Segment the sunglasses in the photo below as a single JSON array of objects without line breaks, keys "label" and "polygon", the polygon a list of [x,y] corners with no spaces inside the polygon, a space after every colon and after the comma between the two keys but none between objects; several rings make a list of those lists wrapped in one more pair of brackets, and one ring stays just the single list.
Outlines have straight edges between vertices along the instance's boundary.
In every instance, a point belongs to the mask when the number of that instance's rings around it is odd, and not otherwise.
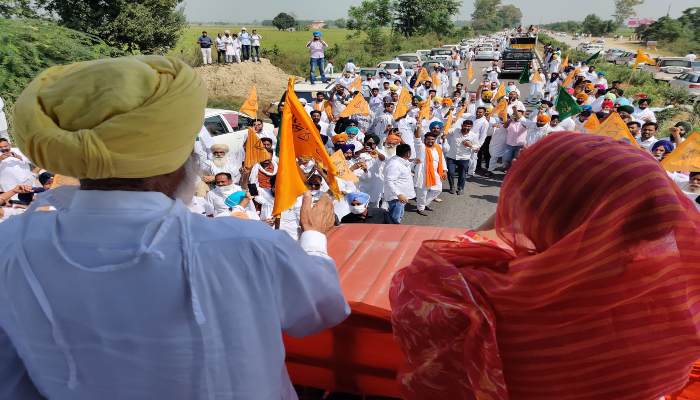
[{"label": "sunglasses", "polygon": [[321,186],[321,184],[319,183],[310,183],[309,182],[308,187],[313,188],[320,188]]}]

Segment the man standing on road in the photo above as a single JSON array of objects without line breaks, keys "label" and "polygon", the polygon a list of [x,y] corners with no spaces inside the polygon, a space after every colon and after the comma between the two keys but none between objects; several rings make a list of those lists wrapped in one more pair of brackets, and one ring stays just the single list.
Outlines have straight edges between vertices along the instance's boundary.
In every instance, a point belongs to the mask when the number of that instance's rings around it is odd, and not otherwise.
[{"label": "man standing on road", "polygon": [[454,195],[455,181],[455,177],[457,180],[457,195],[461,195],[464,190],[467,172],[469,168],[470,161],[475,150],[478,145],[478,135],[472,131],[473,122],[467,119],[462,122],[461,128],[448,133],[446,144],[446,160],[448,173],[449,193]]},{"label": "man standing on road", "polygon": [[242,54],[242,61],[244,62],[248,61],[250,57],[251,47],[251,35],[247,31],[247,30],[244,26],[239,33],[238,38],[241,44]]},{"label": "man standing on road", "polygon": [[396,155],[388,160],[384,168],[384,192],[383,196],[384,200],[388,202],[389,207],[387,215],[389,224],[400,224],[404,213],[405,205],[410,199],[415,197],[415,193],[412,172],[413,163],[411,160],[411,147],[407,144],[399,144],[396,148]]},{"label": "man standing on road", "polygon": [[334,226],[333,202],[325,195],[313,206],[310,192],[304,195],[300,219],[303,232],[298,243],[260,222],[227,217],[213,219],[192,213],[185,205],[193,198],[197,159],[192,154],[195,139],[201,128],[207,96],[206,86],[196,72],[176,57],[138,56],[84,62],[47,69],[28,85],[16,103],[17,128],[14,133],[22,150],[41,168],[80,179],[80,187],[61,186],[35,201],[35,207],[54,206],[56,211],[42,212],[31,210],[0,224],[3,240],[0,264],[0,287],[13,289],[0,291],[0,380],[4,399],[116,399],[237,398],[279,399],[296,397],[285,367],[282,332],[303,337],[340,323],[350,312],[343,298],[333,260],[327,255],[325,234]]},{"label": "man standing on road", "polygon": [[419,160],[414,178],[416,188],[417,210],[418,214],[424,216],[428,215],[425,211],[433,211],[429,206],[431,202],[437,198],[442,191],[442,182],[446,177],[446,162],[440,145],[436,144],[438,138],[443,127],[442,123],[438,121],[432,121],[429,126],[430,131],[421,138],[422,128],[420,123],[416,128],[414,135],[414,147],[416,150],[416,159]]},{"label": "man standing on road", "polygon": [[527,128],[524,123],[524,119],[523,115],[526,107],[513,105],[512,108],[512,114],[508,116],[508,118],[504,126],[506,129],[506,146],[505,153],[503,157],[504,167],[506,171],[510,168],[512,162],[518,155],[520,151],[526,144],[526,140]]},{"label": "man standing on road", "polygon": [[473,126],[472,130],[477,136],[477,140],[473,144],[473,148],[474,150],[471,155],[471,160],[468,173],[470,176],[474,176],[477,168],[481,169],[481,162],[479,159],[479,152],[482,145],[485,145],[488,149],[488,143],[486,143],[490,126],[490,122],[486,117],[486,107],[477,107],[474,117],[469,118],[473,121]]},{"label": "man standing on road", "polygon": [[310,51],[310,78],[309,80],[311,84],[315,84],[314,67],[318,69],[323,83],[327,83],[327,79],[324,70],[324,51],[329,45],[321,39],[321,32],[315,31],[312,36],[312,40],[309,41],[306,46]]},{"label": "man standing on road", "polygon": [[208,65],[212,64],[211,50],[212,42],[211,38],[209,37],[207,32],[203,31],[201,36],[198,39],[198,43],[200,46],[203,61],[203,65]]}]

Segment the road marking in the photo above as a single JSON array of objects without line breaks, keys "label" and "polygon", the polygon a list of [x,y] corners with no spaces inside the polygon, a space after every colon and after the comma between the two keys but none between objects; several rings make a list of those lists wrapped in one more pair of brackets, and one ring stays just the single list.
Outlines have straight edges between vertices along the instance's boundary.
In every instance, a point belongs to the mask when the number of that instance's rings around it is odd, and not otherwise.
[{"label": "road marking", "polygon": [[476,78],[475,78],[469,83],[472,85],[476,82]]}]

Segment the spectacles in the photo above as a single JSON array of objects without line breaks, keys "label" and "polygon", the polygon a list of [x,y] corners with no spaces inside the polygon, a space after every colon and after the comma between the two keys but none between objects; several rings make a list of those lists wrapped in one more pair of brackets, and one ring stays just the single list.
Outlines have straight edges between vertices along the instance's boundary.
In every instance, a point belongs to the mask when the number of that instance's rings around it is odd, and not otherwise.
[{"label": "spectacles", "polygon": [[321,184],[319,183],[308,183],[308,185],[307,186],[311,188],[320,188],[321,186]]}]

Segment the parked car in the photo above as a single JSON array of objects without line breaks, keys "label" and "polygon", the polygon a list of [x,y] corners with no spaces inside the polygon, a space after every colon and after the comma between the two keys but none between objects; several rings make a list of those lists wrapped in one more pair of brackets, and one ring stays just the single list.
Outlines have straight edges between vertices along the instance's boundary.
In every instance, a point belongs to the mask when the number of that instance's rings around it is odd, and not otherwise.
[{"label": "parked car", "polygon": [[432,74],[437,66],[439,66],[443,67],[447,69],[449,68],[449,60],[435,61],[430,60],[428,61],[424,61],[422,65],[422,67],[427,68],[428,72],[428,73]]},{"label": "parked car", "polygon": [[419,54],[424,61],[429,59],[430,57],[431,50],[425,49],[419,49],[421,50],[416,50],[416,53]]},{"label": "parked car", "polygon": [[619,49],[618,49],[607,49],[604,55],[604,59],[608,62],[614,63],[615,58],[616,58],[627,51]]},{"label": "parked car", "polygon": [[654,75],[654,79],[664,81],[670,81],[674,78],[684,73],[691,72],[696,72],[700,71],[700,61],[690,61],[682,57],[659,57],[655,66],[651,65],[645,66],[645,69],[653,73]]},{"label": "parked car", "polygon": [[487,45],[480,45],[475,51],[474,60],[483,60],[498,61],[499,57],[498,53],[493,46]]},{"label": "parked car", "polygon": [[406,53],[397,56],[398,60],[402,61],[408,69],[412,69],[416,66],[421,64],[424,61],[419,53]]},{"label": "parked car", "polygon": [[[231,150],[242,148],[247,134],[248,127],[252,127],[254,118],[246,114],[230,110],[206,108],[205,111],[204,127],[208,133],[213,143],[228,145]],[[274,128],[272,124],[264,123],[264,131],[272,131]]]},{"label": "parked car", "polygon": [[614,58],[613,62],[617,65],[631,65],[636,56],[636,53],[628,52],[624,52]]},{"label": "parked car", "polygon": [[689,94],[697,99],[700,99],[700,72],[687,72],[689,73],[684,73],[676,77],[670,81],[670,86],[676,88],[685,89]]},{"label": "parked car", "polygon": [[390,73],[395,74],[396,74],[400,66],[400,68],[404,71],[408,70],[407,69],[407,68],[402,61],[398,60],[393,60],[389,61],[383,61],[377,64],[377,68],[382,69]]},{"label": "parked car", "polygon": [[325,94],[328,99],[330,94],[330,93],[337,83],[334,81],[332,81],[328,83],[320,83],[311,84],[307,82],[299,82],[295,84],[294,89],[295,93],[300,99],[303,98],[308,102],[312,102],[315,97],[317,92],[321,92]]},{"label": "parked car", "polygon": [[447,60],[451,59],[452,51],[452,50],[445,48],[432,48],[430,54],[430,59],[436,61]]},{"label": "parked car", "polygon": [[374,67],[360,67],[359,70],[359,74],[365,81],[368,77],[372,76],[376,76],[379,70],[378,68]]}]

